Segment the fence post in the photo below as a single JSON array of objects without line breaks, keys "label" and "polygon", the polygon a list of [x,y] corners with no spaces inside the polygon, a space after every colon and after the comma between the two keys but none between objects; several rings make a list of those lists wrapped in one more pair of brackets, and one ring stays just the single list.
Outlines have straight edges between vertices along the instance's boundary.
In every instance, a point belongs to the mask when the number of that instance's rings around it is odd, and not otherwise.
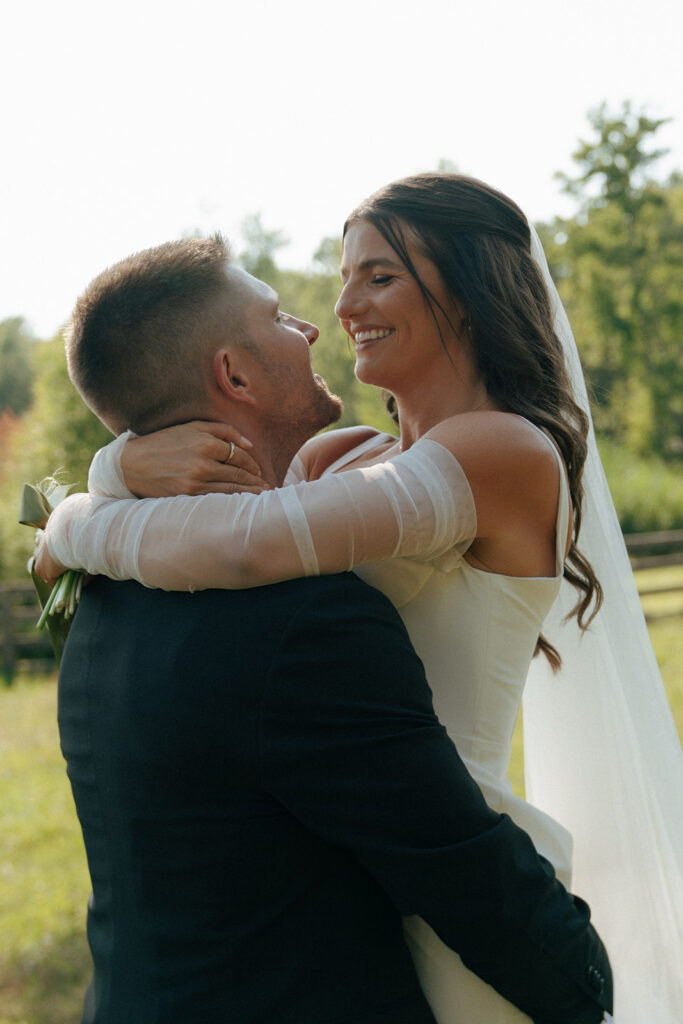
[{"label": "fence post", "polygon": [[0,587],[0,617],[3,629],[2,640],[3,664],[3,672],[6,686],[12,685],[16,669],[16,646],[14,640],[14,633],[12,617],[12,600],[10,591]]}]

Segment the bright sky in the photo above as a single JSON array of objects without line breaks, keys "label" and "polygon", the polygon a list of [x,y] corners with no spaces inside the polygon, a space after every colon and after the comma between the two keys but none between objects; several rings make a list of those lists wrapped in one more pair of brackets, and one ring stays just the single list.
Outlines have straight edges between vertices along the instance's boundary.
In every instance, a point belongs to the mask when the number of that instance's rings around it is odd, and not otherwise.
[{"label": "bright sky", "polygon": [[535,221],[573,212],[552,173],[569,169],[578,137],[589,134],[585,112],[605,100],[615,109],[627,98],[653,116],[673,116],[658,138],[673,151],[659,172],[683,167],[683,5],[667,0],[460,0],[159,0],[35,0],[4,5],[1,17],[0,116],[3,155],[0,170],[0,319],[22,314],[39,336],[50,336],[67,317],[77,295],[96,273],[129,253],[193,231],[223,230],[240,250],[240,224],[248,214],[261,212],[266,229],[282,229],[292,243],[278,255],[282,265],[306,268],[322,236],[339,234],[345,215],[364,197],[393,178],[435,167],[440,157],[508,192]]}]

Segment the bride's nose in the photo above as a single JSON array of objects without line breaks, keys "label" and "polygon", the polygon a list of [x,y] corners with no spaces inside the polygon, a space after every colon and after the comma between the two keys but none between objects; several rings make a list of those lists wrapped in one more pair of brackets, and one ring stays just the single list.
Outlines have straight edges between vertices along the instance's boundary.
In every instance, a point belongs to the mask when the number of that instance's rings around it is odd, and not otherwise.
[{"label": "bride's nose", "polygon": [[336,316],[342,321],[351,319],[356,314],[363,311],[363,307],[368,304],[362,300],[356,289],[352,287],[349,281],[342,288],[334,309]]}]

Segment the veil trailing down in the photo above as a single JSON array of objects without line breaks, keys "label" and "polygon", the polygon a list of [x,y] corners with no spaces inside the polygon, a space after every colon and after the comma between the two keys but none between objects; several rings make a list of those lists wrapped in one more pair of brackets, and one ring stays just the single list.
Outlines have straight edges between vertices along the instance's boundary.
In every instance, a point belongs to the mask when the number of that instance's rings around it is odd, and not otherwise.
[{"label": "veil trailing down", "polygon": [[[580,550],[591,563],[604,589],[604,604],[587,632],[582,635],[575,618],[564,621],[575,602],[575,593],[565,580],[543,630],[564,659],[560,673],[554,676],[544,658],[534,658],[523,698],[526,798],[562,823],[575,839],[572,889],[590,902],[594,922],[608,948],[615,975],[615,1020],[620,1024],[643,1024],[642,1007],[648,1007],[647,1024],[673,1024],[683,1016],[683,758],[680,745],[647,631],[628,556],[604,475],[591,423],[584,477],[583,523],[579,539]],[[532,229],[532,254],[543,273],[578,404],[589,414],[589,404],[575,341],[536,232]]]}]

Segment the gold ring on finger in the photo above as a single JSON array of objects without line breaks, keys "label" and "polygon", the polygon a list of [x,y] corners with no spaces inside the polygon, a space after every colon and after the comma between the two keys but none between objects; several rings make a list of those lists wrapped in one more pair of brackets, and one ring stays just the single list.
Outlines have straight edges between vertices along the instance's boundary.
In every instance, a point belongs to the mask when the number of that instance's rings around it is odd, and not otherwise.
[{"label": "gold ring on finger", "polygon": [[234,455],[235,451],[235,442],[229,442],[230,446],[230,450],[228,455],[223,461],[224,465],[230,463]]}]

